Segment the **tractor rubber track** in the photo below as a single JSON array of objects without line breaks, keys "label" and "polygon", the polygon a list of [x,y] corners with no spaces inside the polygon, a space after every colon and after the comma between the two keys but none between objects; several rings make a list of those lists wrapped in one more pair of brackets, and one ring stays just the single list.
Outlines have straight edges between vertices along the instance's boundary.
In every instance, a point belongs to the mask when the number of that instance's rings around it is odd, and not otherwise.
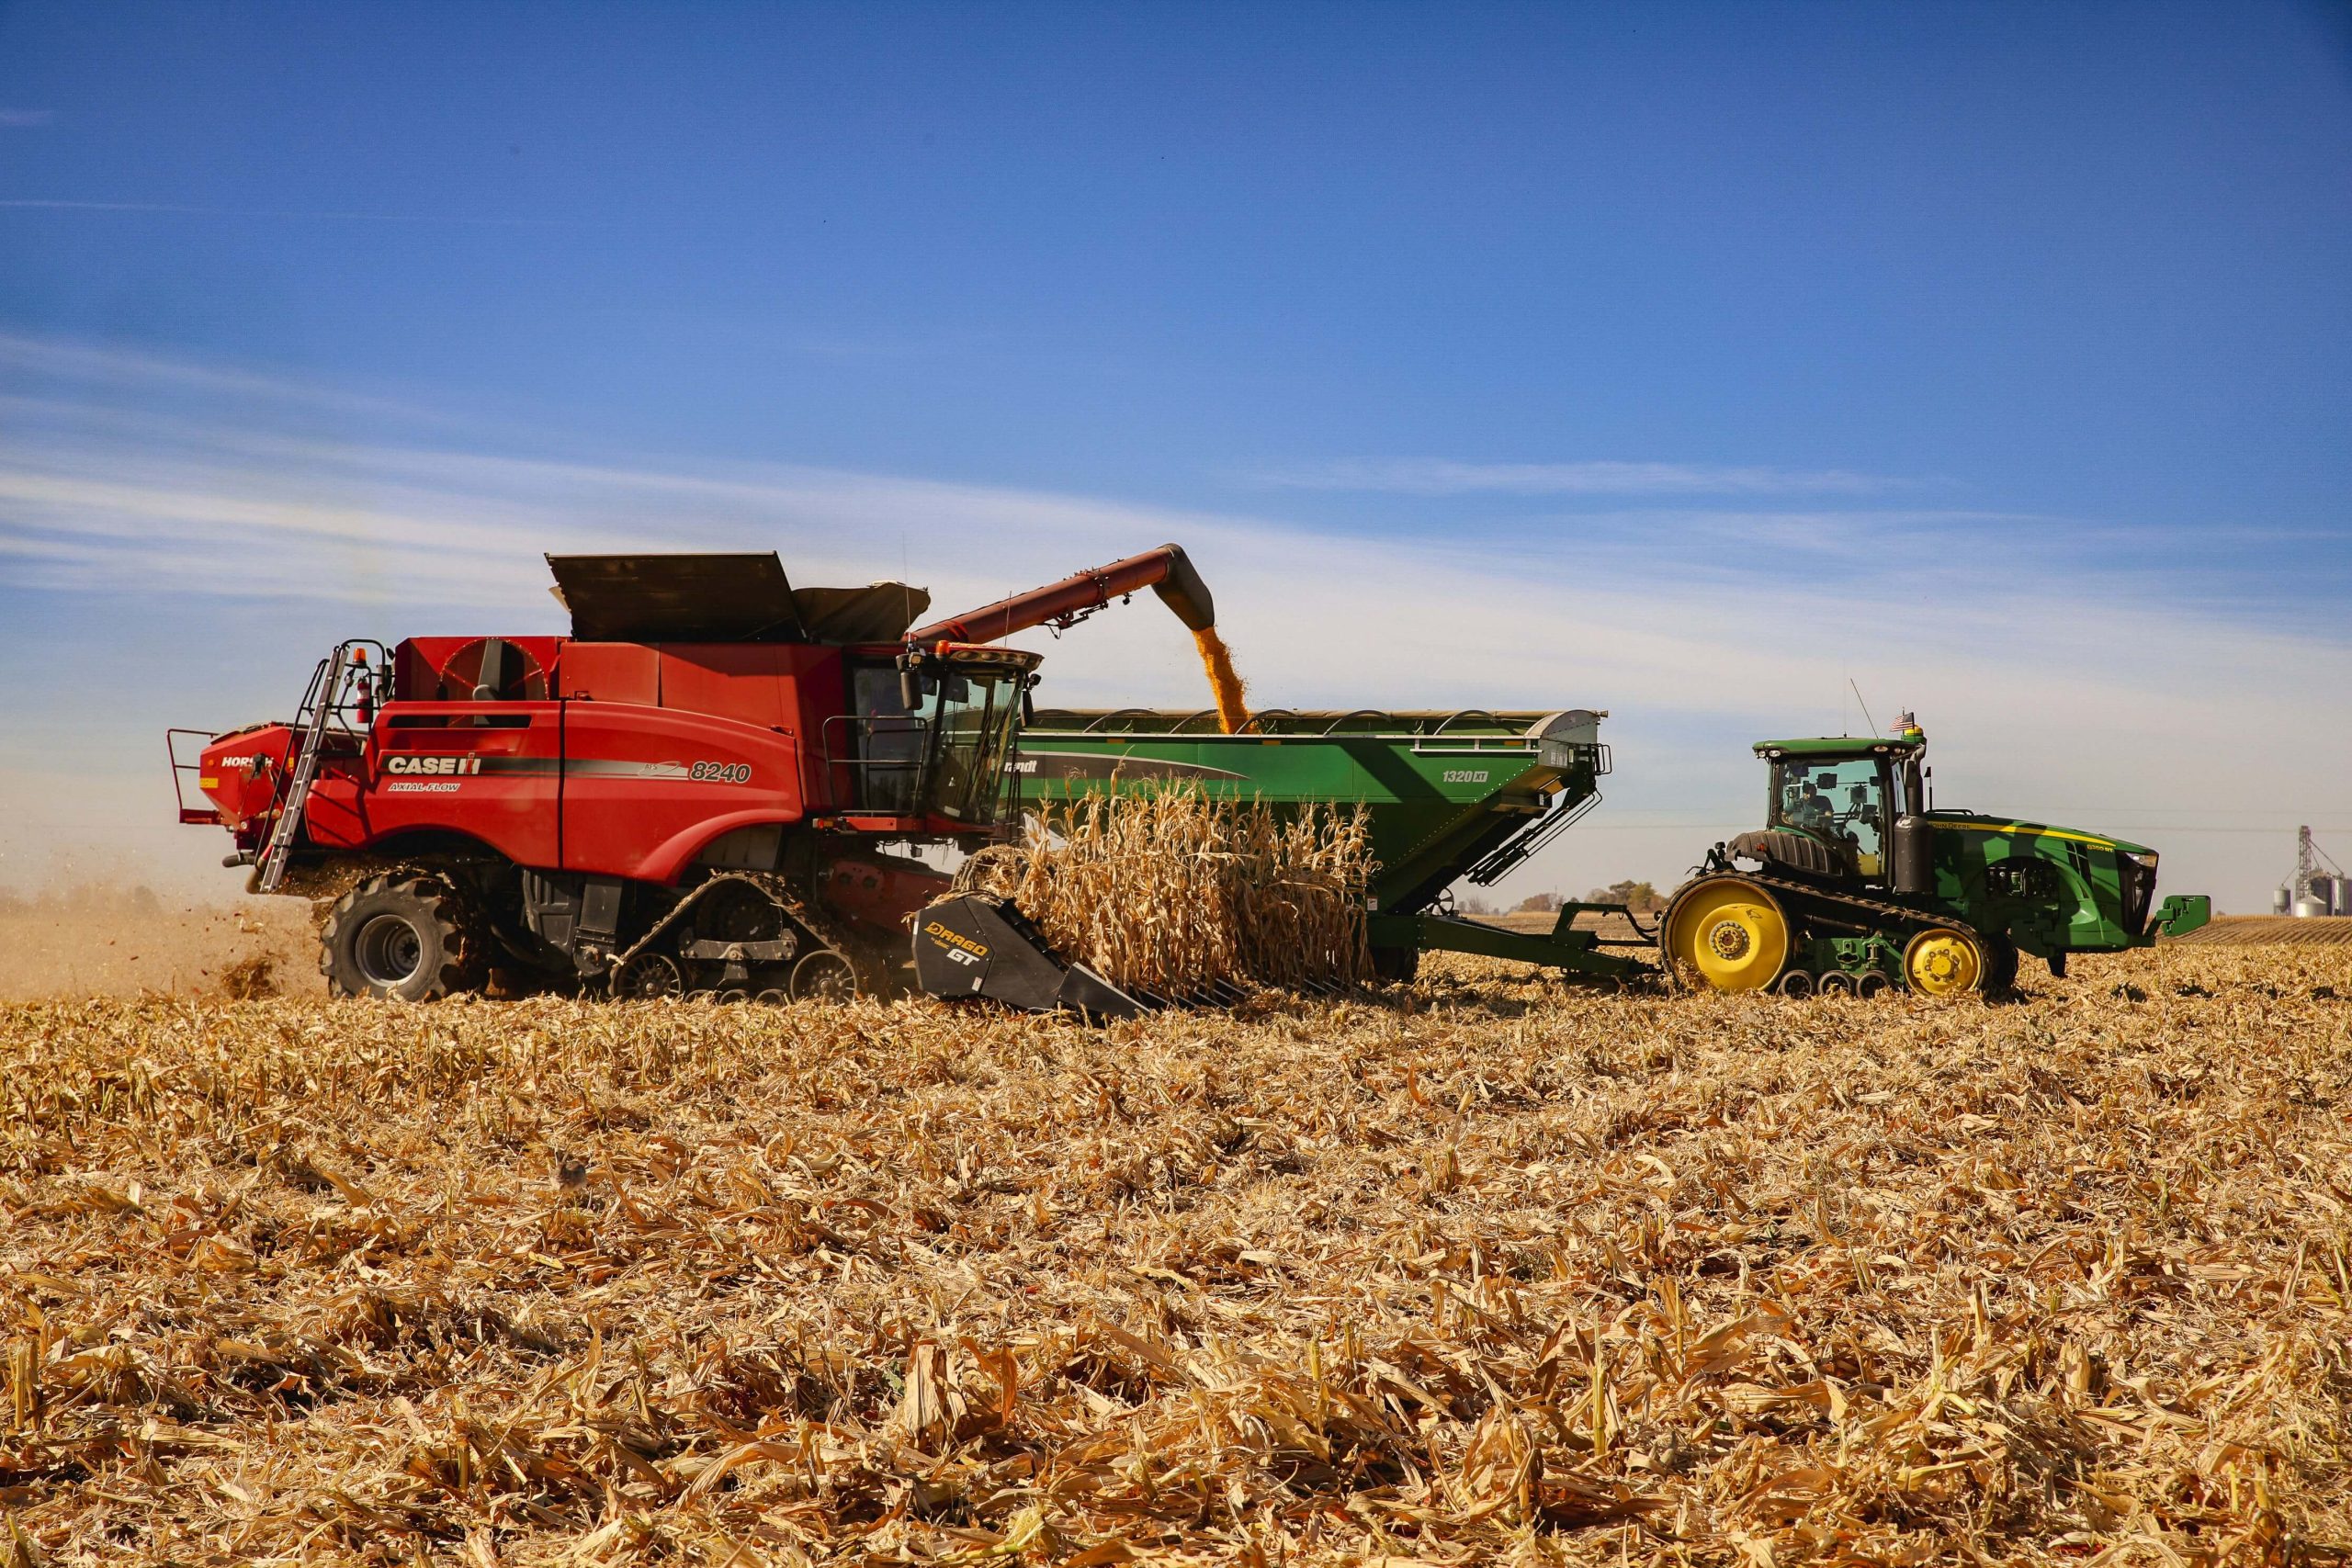
[{"label": "tractor rubber track", "polygon": [[1764,874],[1730,873],[1775,891],[1793,895],[1796,900],[1830,908],[1866,910],[1883,918],[1880,921],[1849,921],[1864,930],[1882,931],[1890,923],[1905,928],[1905,939],[1921,930],[1935,928],[1954,930],[1976,943],[1981,951],[1986,950],[1986,939],[1975,928],[1962,920],[1897,904],[1826,889],[1798,880]]},{"label": "tractor rubber track", "polygon": [[[1900,931],[1904,943],[1925,929],[1948,929],[1964,935],[1984,953],[1992,951],[1984,935],[1965,921],[1894,903],[1820,887],[1816,885],[1765,872],[1748,872],[1724,867],[1703,873],[1679,888],[1659,919],[1660,960],[1669,975],[1674,973],[1674,962],[1662,944],[1673,906],[1691,888],[1716,877],[1736,878],[1764,887],[1783,899],[1792,919],[1800,924],[1809,917],[1849,926],[1859,931]],[[1866,912],[1876,919],[1840,918],[1840,911]]]}]

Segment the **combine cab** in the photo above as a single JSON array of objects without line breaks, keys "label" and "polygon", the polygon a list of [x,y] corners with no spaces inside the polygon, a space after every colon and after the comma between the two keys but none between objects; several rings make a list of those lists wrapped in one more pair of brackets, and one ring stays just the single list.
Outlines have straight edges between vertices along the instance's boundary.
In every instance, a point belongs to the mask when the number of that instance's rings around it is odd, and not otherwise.
[{"label": "combine cab", "polygon": [[172,732],[183,820],[225,826],[257,889],[334,900],[322,934],[322,970],[339,993],[418,999],[484,987],[573,988],[628,998],[704,993],[727,1000],[892,990],[910,973],[910,918],[948,888],[941,861],[1007,835],[1009,760],[1038,656],[989,644],[1027,626],[1071,624],[1119,597],[1150,586],[1195,630],[1214,624],[1209,597],[1181,549],[1171,545],[957,617],[909,631],[928,595],[899,584],[794,591],[775,556],[549,557],[572,635],[345,642],[318,666],[295,719],[222,735]]},{"label": "combine cab", "polygon": [[1894,739],[1800,739],[1757,743],[1770,777],[1766,826],[1714,847],[1698,874],[1677,891],[1661,921],[1660,946],[1669,970],[1687,981],[1723,990],[1773,988],[1794,996],[1842,989],[1868,994],[1899,986],[1930,996],[2008,988],[2023,953],[2064,975],[2069,953],[2120,952],[2199,928],[2211,917],[2206,897],[2177,895],[2155,907],[2156,852],[2108,836],[1928,806],[1924,733],[1905,716]]}]

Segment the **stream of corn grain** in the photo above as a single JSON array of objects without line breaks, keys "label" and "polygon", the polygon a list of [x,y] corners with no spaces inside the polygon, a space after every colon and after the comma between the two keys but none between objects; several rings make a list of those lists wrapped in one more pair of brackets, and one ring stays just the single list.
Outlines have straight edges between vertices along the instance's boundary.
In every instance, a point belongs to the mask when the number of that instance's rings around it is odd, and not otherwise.
[{"label": "stream of corn grain", "polygon": [[1234,668],[1230,651],[1216,630],[1212,626],[1194,633],[1194,640],[1212,689],[1223,732],[1229,734],[1236,733],[1249,716],[1246,702],[1246,685]]}]

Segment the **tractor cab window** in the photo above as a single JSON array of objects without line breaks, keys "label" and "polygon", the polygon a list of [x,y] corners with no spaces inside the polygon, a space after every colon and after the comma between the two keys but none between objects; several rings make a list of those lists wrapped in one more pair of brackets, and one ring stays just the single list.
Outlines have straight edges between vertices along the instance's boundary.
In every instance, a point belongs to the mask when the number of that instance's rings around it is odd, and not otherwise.
[{"label": "tractor cab window", "polygon": [[1856,871],[1866,880],[1881,877],[1885,846],[1887,784],[1882,761],[1875,757],[1836,761],[1783,757],[1773,764],[1771,828],[1794,829],[1853,854]]}]

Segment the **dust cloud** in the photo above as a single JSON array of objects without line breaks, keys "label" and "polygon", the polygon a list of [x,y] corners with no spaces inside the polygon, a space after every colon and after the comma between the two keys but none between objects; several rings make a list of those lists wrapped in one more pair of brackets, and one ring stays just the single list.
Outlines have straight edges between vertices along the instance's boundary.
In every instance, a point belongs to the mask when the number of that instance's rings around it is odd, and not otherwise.
[{"label": "dust cloud", "polygon": [[0,1001],[87,996],[312,994],[324,988],[316,972],[316,941],[306,899],[256,898],[224,904],[162,897],[146,886],[100,883],[47,889],[29,895],[0,891]]}]

